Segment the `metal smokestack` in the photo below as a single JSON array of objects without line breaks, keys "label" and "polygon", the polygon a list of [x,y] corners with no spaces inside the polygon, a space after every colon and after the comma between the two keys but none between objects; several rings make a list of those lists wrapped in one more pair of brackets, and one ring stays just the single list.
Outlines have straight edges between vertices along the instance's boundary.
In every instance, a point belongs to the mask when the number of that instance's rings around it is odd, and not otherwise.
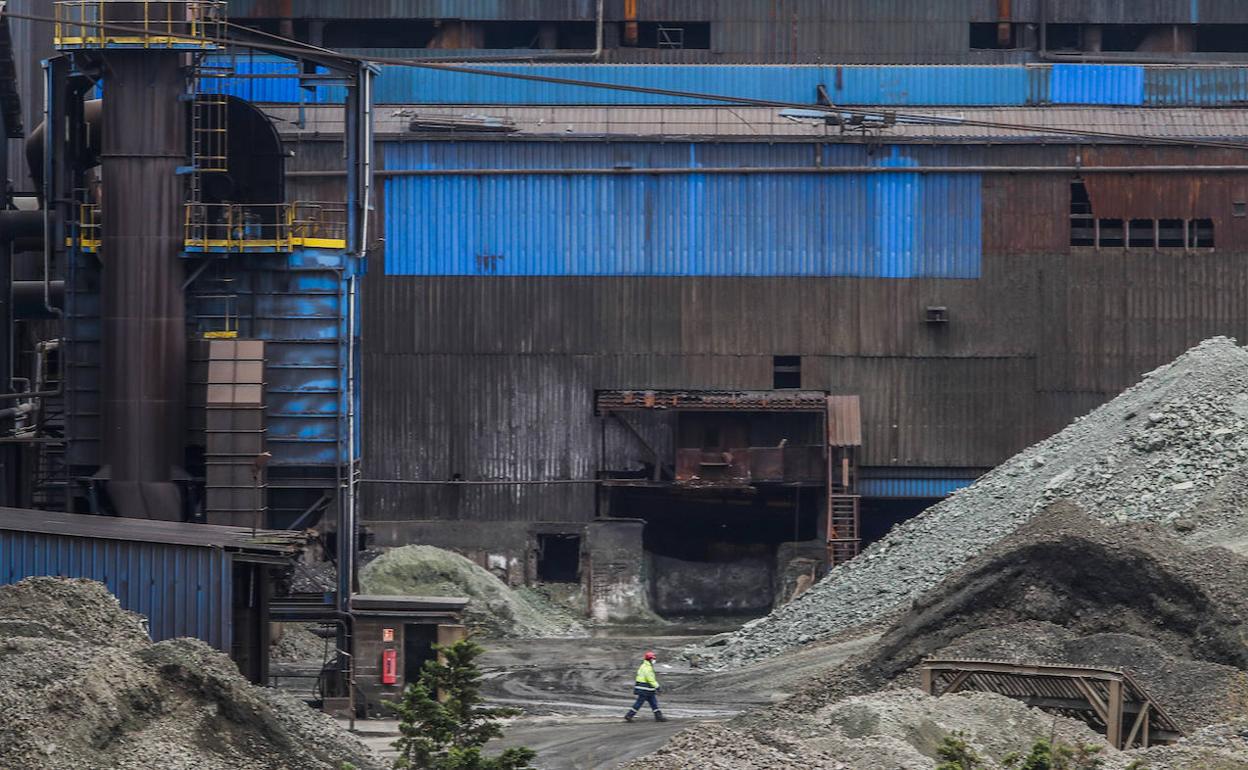
[{"label": "metal smokestack", "polygon": [[[183,519],[182,491],[176,482],[183,477],[187,350],[182,265],[184,182],[177,169],[187,163],[187,117],[182,54],[165,50],[106,50],[101,164],[102,188],[102,430],[103,477],[115,511],[121,516],[169,520]],[[144,3],[109,3],[109,20],[121,25],[142,26]],[[154,3],[146,8],[149,18],[156,12],[186,14],[182,5]]]}]

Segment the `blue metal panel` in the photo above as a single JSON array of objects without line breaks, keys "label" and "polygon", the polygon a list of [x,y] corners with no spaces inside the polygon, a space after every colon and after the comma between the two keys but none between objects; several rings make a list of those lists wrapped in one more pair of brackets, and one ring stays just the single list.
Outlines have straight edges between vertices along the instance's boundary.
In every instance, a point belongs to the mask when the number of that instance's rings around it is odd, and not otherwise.
[{"label": "blue metal panel", "polygon": [[1145,101],[1150,106],[1217,106],[1242,105],[1248,101],[1248,67],[1170,67],[1166,68],[1149,68],[1145,74]]},{"label": "blue metal panel", "polygon": [[182,637],[196,637],[220,650],[229,652],[232,640],[232,584],[231,557],[219,549],[7,531],[0,531],[0,584],[10,584],[32,576],[56,576],[91,579],[105,584],[125,609],[147,616],[153,641]]},{"label": "blue metal panel", "polygon": [[[543,64],[477,65],[477,69],[519,73],[595,82],[814,104],[818,85],[823,85],[837,104],[875,106],[1021,106],[1051,104],[1194,106],[1242,104],[1248,97],[1245,68],[1210,66],[1173,67],[1167,66],[1084,64],[1024,65],[859,65],[855,66]],[[675,105],[714,104],[708,100],[635,93],[398,66],[385,66],[376,82],[376,102],[386,104],[548,105]],[[346,89],[337,85],[301,88],[296,63],[276,56],[254,55],[237,57],[215,56],[209,59],[218,66],[233,66],[240,75],[287,75],[291,77],[207,79],[205,91],[224,92],[258,103],[295,104],[342,104]]]},{"label": "blue metal panel", "polygon": [[[278,56],[252,54],[235,56],[217,55],[207,57],[209,67],[232,68],[235,73],[249,77],[204,78],[202,82],[202,90],[207,93],[224,93],[257,103],[322,104],[338,104],[345,101],[346,92],[343,86],[335,85],[303,87],[297,76],[301,74],[298,62]],[[329,70],[318,66],[316,74],[326,74]],[[253,77],[262,75],[290,77]]]},{"label": "blue metal panel", "polygon": [[859,480],[858,491],[861,496],[873,498],[943,498],[974,483],[975,479],[888,478],[868,478]]},{"label": "blue metal panel", "polygon": [[1145,96],[1145,67],[1132,65],[1057,64],[1052,66],[1050,89],[1050,101],[1055,104],[1112,105],[1143,105]]},{"label": "blue metal panel", "polygon": [[[835,103],[885,105],[968,105],[1001,106],[1025,104],[1030,89],[1027,69],[1016,66],[844,66],[691,65],[482,65],[478,69],[596,82],[799,103],[815,103],[817,86],[824,85]],[[702,100],[583,87],[405,67],[385,67],[378,80],[376,98],[379,103],[412,104],[496,104],[659,105],[707,103]]]},{"label": "blue metal panel", "polygon": [[[982,253],[982,179],[974,174],[690,174],[684,175],[550,175],[397,177],[387,180],[386,269],[390,275],[632,275],[711,276],[813,275],[906,278],[978,278]],[[497,143],[416,143],[391,146],[387,154],[389,168],[502,167],[556,167],[609,168],[623,161],[639,169],[650,165],[691,168],[799,164],[785,158],[803,148],[739,145],[731,147],[692,144],[584,146],[571,153],[564,145]],[[836,147],[825,152],[825,165],[919,166],[920,151],[898,148],[869,156],[863,148]]]}]

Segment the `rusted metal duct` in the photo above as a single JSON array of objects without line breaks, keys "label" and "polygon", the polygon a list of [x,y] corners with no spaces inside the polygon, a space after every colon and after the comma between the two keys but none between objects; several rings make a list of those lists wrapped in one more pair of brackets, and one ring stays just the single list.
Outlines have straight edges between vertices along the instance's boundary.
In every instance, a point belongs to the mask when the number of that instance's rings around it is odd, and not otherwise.
[{"label": "rusted metal duct", "polygon": [[997,4],[998,8],[997,43],[999,48],[1009,48],[1012,44],[1012,23],[1011,0],[998,0]]},{"label": "rusted metal duct", "polygon": [[638,8],[638,4],[639,0],[624,0],[624,30],[623,41],[625,45],[632,46],[638,45],[639,39]]},{"label": "rusted metal duct", "polygon": [[[176,482],[183,477],[186,358],[185,304],[183,295],[182,234],[183,182],[177,169],[186,163],[187,129],[186,111],[181,97],[186,88],[179,54],[153,50],[117,50],[105,52],[108,79],[102,123],[102,288],[101,430],[102,454],[108,464],[100,472],[116,514],[129,517],[171,520],[183,519],[182,493]],[[121,24],[143,12],[141,3],[110,4],[112,18]]]}]

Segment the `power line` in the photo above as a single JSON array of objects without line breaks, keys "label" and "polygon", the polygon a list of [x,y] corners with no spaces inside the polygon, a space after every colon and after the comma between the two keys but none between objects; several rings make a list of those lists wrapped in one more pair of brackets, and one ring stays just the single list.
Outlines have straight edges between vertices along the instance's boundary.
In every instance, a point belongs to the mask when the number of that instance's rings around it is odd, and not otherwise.
[{"label": "power line", "polygon": [[[204,36],[195,38],[225,46],[233,44],[269,52],[304,57],[325,57],[357,65],[382,64],[548,84],[652,95],[696,101],[708,101],[741,106],[751,106],[781,109],[812,109],[812,104],[779,101],[632,85],[607,83],[525,73],[507,72],[424,60],[389,57],[363,57],[342,53],[264,32],[264,36],[284,42],[277,44]],[[1093,138],[1135,143],[1241,150],[1248,150],[1246,143],[1164,137],[1127,133],[1010,123],[999,121],[963,119],[956,125],[1081,138]],[[900,120],[948,122],[949,116],[852,107],[826,106],[827,112],[862,117],[873,117],[885,113]],[[76,26],[147,35],[148,30],[121,24],[74,21]],[[57,18],[5,12],[10,18],[56,24]],[[256,32],[251,28],[227,22],[230,27]]]}]

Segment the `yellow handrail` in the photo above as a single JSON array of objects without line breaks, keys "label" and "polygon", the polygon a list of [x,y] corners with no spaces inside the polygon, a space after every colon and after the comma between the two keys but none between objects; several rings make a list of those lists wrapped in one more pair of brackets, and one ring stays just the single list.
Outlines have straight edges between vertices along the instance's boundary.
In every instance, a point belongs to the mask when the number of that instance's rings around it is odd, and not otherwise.
[{"label": "yellow handrail", "polygon": [[[109,2],[124,2],[134,6],[134,0],[56,0],[54,8],[54,43],[59,48],[141,47],[146,48],[215,48],[223,37],[226,15],[227,0],[142,0],[142,19],[118,20],[115,25],[128,28],[115,35],[108,29],[109,16],[106,10]],[[153,8],[161,8],[164,12],[153,18]],[[182,18],[177,12],[184,9],[186,13]]]}]

